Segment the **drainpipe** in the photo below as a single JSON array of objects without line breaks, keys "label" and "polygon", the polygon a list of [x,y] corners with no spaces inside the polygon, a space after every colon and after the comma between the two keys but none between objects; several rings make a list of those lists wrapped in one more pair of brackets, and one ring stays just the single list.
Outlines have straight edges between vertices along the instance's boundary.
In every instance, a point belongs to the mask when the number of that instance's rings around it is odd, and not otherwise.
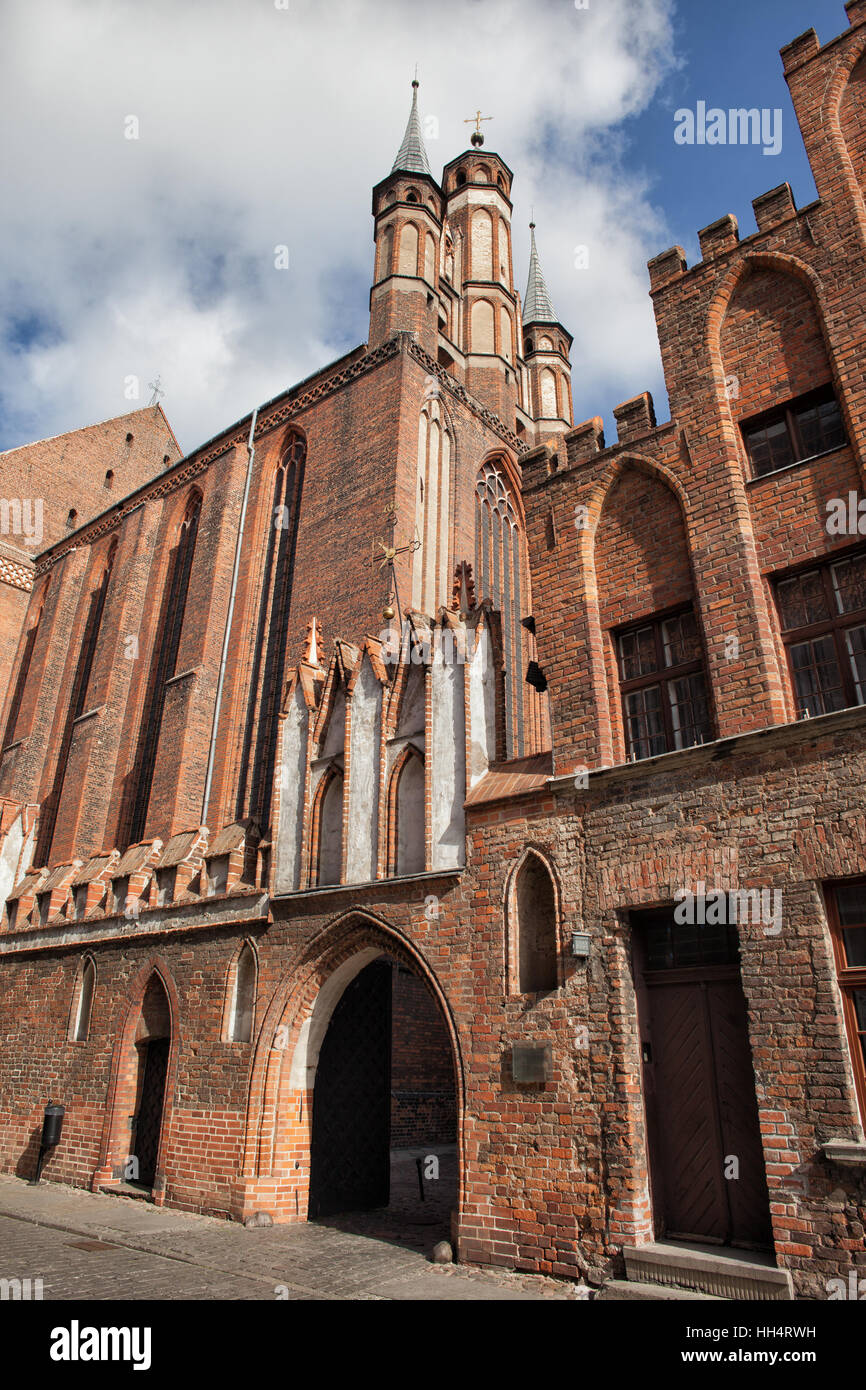
[{"label": "drainpipe", "polygon": [[254,458],[254,436],[258,410],[258,406],[253,411],[248,442],[248,462],[237,537],[226,621],[219,669],[214,712],[201,814],[201,824],[204,825],[210,795],[215,758],[217,731],[221,708],[224,681],[235,601],[246,515]]}]

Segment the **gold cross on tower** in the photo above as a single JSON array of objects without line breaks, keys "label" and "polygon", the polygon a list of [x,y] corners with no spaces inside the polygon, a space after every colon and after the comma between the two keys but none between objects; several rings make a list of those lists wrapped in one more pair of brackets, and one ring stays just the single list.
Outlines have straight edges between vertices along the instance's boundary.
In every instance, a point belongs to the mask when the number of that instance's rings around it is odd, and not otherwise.
[{"label": "gold cross on tower", "polygon": [[[417,551],[421,546],[421,541],[416,532],[414,538],[403,546],[388,546],[381,540],[375,542],[371,554],[371,564],[375,563],[378,558],[380,569],[387,565],[392,565],[396,556],[403,553]],[[393,509],[385,511],[385,523],[393,528],[397,520],[397,513]],[[377,556],[374,546],[378,546],[382,556]]]},{"label": "gold cross on tower", "polygon": [[476,147],[480,147],[484,142],[484,135],[481,129],[481,122],[493,119],[492,117],[482,117],[480,107],[474,117],[464,119],[464,123],[475,123],[475,129],[471,137],[471,143]]},{"label": "gold cross on tower", "polygon": [[[395,599],[399,610],[399,596],[397,591],[396,576],[394,561],[397,555],[409,552],[415,552],[420,549],[422,543],[416,532],[412,540],[401,546],[395,545],[387,545],[383,540],[375,541],[371,549],[371,565],[375,565],[378,560],[380,570],[386,566],[390,567],[390,581],[393,586]],[[393,509],[387,509],[385,513],[385,523],[393,529],[397,521],[397,512]],[[395,615],[389,603],[384,611],[383,616],[389,619]],[[375,553],[377,545],[380,553]]]}]

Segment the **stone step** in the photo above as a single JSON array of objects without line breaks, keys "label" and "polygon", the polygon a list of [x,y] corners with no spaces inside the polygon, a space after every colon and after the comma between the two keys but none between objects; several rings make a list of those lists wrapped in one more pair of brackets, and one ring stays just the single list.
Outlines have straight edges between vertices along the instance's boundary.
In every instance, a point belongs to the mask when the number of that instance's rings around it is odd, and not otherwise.
[{"label": "stone step", "polygon": [[767,1300],[791,1300],[794,1296],[790,1272],[776,1267],[773,1257],[758,1252],[734,1250],[730,1248],[670,1241],[659,1241],[644,1246],[624,1248],[627,1277],[629,1283],[652,1283],[683,1289],[689,1289],[724,1299]]},{"label": "stone step", "polygon": [[152,1203],[153,1199],[151,1189],[121,1180],[113,1183],[100,1186],[98,1190],[101,1194],[128,1198]]},{"label": "stone step", "polygon": [[699,1301],[726,1301],[715,1295],[706,1294],[694,1289],[679,1288],[652,1282],[631,1282],[627,1280],[609,1280],[597,1293],[594,1301],[678,1300]]}]

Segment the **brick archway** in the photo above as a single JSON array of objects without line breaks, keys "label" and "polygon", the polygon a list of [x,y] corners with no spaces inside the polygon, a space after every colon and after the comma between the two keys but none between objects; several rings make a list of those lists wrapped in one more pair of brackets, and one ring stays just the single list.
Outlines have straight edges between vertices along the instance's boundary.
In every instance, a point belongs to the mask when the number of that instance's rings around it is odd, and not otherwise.
[{"label": "brick archway", "polygon": [[246,1126],[244,1168],[233,1197],[232,1215],[241,1221],[258,1210],[268,1210],[277,1221],[306,1221],[309,1192],[312,1101],[320,1050],[332,1016],[349,983],[372,961],[385,953],[422,980],[436,1003],[449,1040],[454,1073],[457,1119],[458,1210],[462,1210],[464,1187],[462,1120],[464,1109],[463,1069],[457,1032],[448,1002],[437,978],[410,940],[385,920],[357,911],[348,911],[320,932],[304,957],[279,986],[263,1021],[252,1067]]},{"label": "brick archway", "polygon": [[117,1170],[122,1169],[129,1154],[130,1141],[128,1119],[134,1106],[138,1077],[137,1034],[148,987],[155,978],[161,987],[167,1004],[170,1045],[165,1080],[161,1133],[156,1160],[156,1176],[153,1189],[153,1202],[161,1206],[165,1199],[165,1159],[170,1131],[180,1038],[180,1014],[177,990],[167,963],[160,956],[154,956],[134,976],[125,999],[120,1005],[106,1101],[99,1163],[91,1178],[91,1191],[97,1191],[100,1187],[117,1181]]}]

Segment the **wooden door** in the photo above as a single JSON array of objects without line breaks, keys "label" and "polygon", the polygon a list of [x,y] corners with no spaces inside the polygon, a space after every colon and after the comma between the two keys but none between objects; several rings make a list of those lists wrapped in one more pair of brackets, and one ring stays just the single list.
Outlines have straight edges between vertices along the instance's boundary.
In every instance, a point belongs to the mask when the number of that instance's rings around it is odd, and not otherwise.
[{"label": "wooden door", "polygon": [[309,1219],[354,1210],[365,1210],[388,1205],[390,1184],[391,969],[391,961],[374,961],[349,984],[335,1010],[320,1051],[313,1100]]},{"label": "wooden door", "polygon": [[705,927],[703,939],[694,927],[685,927],[685,950],[669,935],[665,950],[645,946],[639,954],[641,1033],[650,1160],[657,1235],[688,1240],[760,1248],[771,1244],[769,1205],[748,1030],[747,1012],[739,971],[735,931]]},{"label": "wooden door", "polygon": [[145,1055],[143,1059],[144,1074],[135,1130],[135,1156],[138,1160],[138,1181],[147,1186],[152,1186],[155,1176],[162,1126],[165,1087],[170,1045],[170,1038],[151,1039],[144,1046]]}]

